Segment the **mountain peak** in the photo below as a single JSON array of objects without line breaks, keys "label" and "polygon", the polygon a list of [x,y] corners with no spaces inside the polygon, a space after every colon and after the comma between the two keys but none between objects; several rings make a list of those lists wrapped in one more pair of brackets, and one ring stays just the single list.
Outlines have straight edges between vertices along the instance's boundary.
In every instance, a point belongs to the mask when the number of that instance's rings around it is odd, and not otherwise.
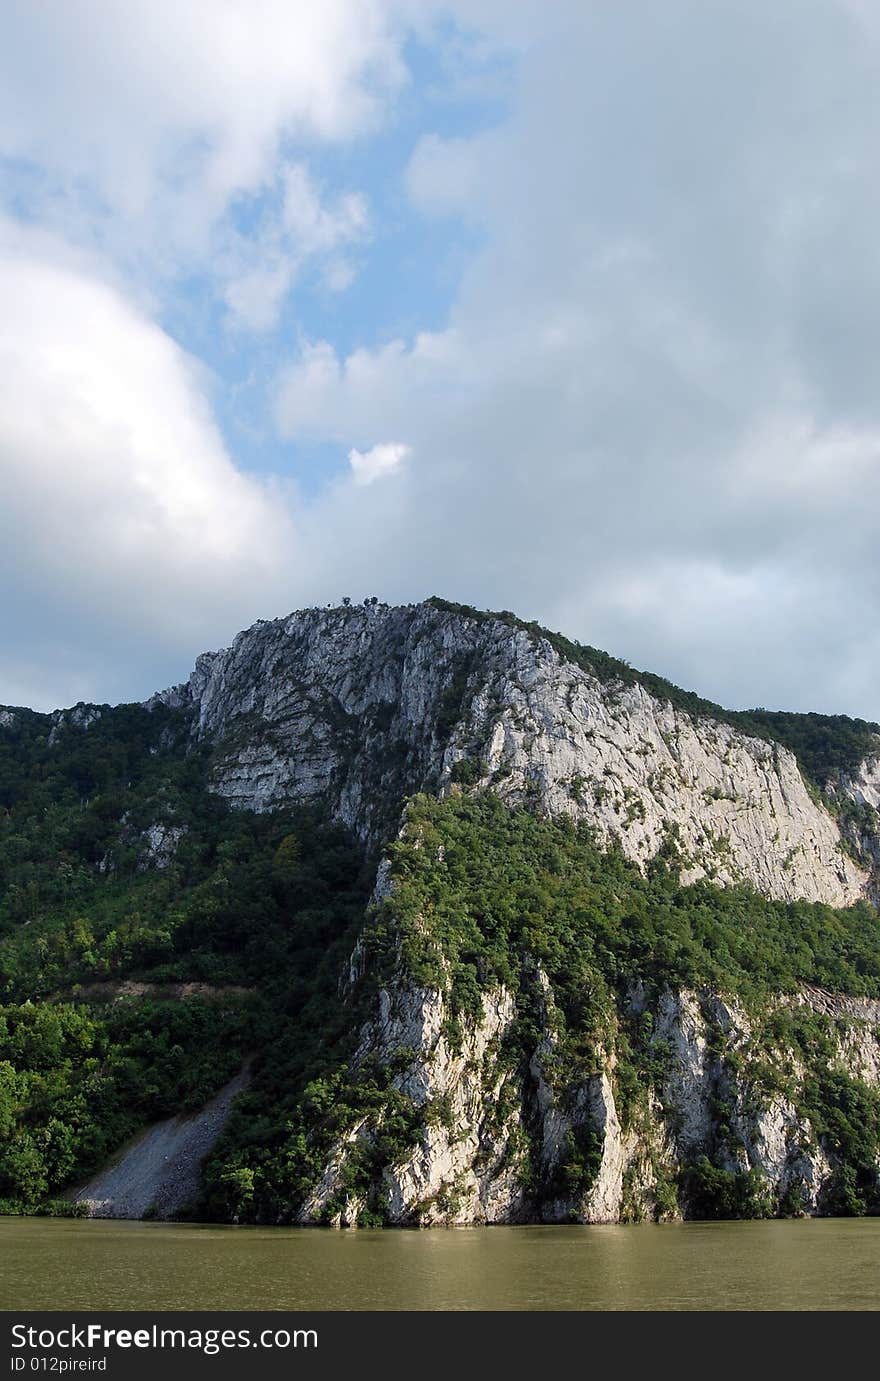
[{"label": "mountain peak", "polygon": [[793,752],[748,721],[591,649],[503,612],[482,612],[434,598],[413,605],[357,604],[307,609],[244,629],[227,649],[200,657],[188,683],[152,698],[189,714],[193,739],[211,749],[214,789],[236,806],[263,811],[294,801],[319,799],[360,837],[376,845],[394,833],[403,800],[414,793],[490,788],[508,803],[588,822],[604,843],[614,842],[642,866],[675,843],[686,877],[710,876],[724,883],[749,882],[770,896],[848,904],[865,893],[868,872],[849,854],[836,822],[803,776]]}]

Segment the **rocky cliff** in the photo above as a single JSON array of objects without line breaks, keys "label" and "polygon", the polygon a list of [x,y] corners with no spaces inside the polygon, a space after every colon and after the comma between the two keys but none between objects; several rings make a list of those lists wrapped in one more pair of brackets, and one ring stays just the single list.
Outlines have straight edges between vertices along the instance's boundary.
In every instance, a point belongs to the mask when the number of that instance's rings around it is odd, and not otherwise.
[{"label": "rocky cliff", "polygon": [[[422,1112],[425,1127],[407,1154],[382,1168],[380,1181],[352,1187],[351,1164],[381,1133],[381,1123],[364,1117],[329,1154],[324,1172],[300,1212],[300,1221],[355,1225],[377,1191],[391,1224],[633,1221],[703,1215],[708,1200],[720,1217],[839,1212],[847,1185],[840,1145],[830,1147],[816,1102],[816,1081],[838,1074],[876,1092],[880,1086],[880,1003],[807,989],[754,1015],[736,1000],[712,992],[664,989],[651,996],[636,985],[615,1015],[612,1035],[580,1069],[560,1064],[553,988],[539,969],[535,975],[541,1021],[526,1068],[509,1058],[509,1038],[518,1017],[516,1001],[503,987],[483,994],[481,1013],[454,1049],[446,1033],[448,1013],[442,993],[407,983],[382,991],[374,1018],[364,1029],[357,1059],[378,1058],[398,1071],[393,1085]],[[633,1029],[647,1034],[638,1062],[643,1077],[634,1088],[631,1070]],[[804,1029],[816,1044],[804,1054]]]},{"label": "rocky cliff", "polygon": [[[214,788],[237,806],[267,811],[293,799],[320,798],[359,835],[379,844],[394,831],[403,797],[418,791],[444,792],[454,782],[490,787],[509,803],[588,820],[602,840],[617,840],[628,856],[643,864],[672,839],[687,862],[687,876],[749,882],[768,896],[849,905],[868,888],[868,868],[848,851],[836,821],[807,786],[792,753],[778,743],[744,734],[730,723],[691,714],[635,685],[566,660],[542,631],[502,617],[471,616],[426,604],[401,608],[373,606],[307,611],[243,631],[228,650],[200,657],[189,682],[153,699],[192,714],[194,738],[214,745]],[[841,788],[858,799],[877,796],[874,767]]]}]

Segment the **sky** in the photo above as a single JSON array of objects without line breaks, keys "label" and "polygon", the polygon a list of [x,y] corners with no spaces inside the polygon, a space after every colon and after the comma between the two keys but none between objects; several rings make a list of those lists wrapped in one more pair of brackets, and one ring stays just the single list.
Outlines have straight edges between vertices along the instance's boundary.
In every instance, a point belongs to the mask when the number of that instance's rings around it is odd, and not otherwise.
[{"label": "sky", "polygon": [[434,593],[480,607],[511,609],[728,705],[820,710],[880,719],[877,539],[880,491],[880,6],[859,0],[321,0],[4,0],[0,6],[0,641],[0,702],[48,709],[82,700],[131,701],[186,678],[199,652],[228,644],[241,626],[347,596],[410,603]]}]

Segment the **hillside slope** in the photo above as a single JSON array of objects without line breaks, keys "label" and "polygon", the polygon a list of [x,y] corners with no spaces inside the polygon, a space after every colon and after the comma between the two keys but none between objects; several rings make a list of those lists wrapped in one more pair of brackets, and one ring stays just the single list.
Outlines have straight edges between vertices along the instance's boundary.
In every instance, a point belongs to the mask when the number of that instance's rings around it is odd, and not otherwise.
[{"label": "hillside slope", "polygon": [[621,1218],[875,1211],[880,1205],[880,935],[875,907],[880,779],[877,726],[835,717],[726,711],[509,614],[488,615],[435,600],[398,609],[377,605],[306,611],[244,631],[227,651],[201,656],[189,681],[138,706],[81,706],[44,716],[16,707],[0,711],[0,1206],[70,1211],[62,1194],[98,1174],[124,1143],[149,1127],[209,1105],[248,1060],[253,1073],[204,1169],[181,1163],[179,1182],[203,1187],[188,1212],[221,1220],[284,1222],[616,1221]]}]

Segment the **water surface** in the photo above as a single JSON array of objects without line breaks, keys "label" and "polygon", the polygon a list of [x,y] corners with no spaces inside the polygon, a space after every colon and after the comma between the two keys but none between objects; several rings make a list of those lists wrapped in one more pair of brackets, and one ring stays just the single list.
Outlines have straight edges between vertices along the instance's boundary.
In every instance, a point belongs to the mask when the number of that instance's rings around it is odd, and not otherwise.
[{"label": "water surface", "polygon": [[613,1226],[461,1228],[422,1231],[241,1228],[112,1221],[0,1218],[0,1308],[38,1310],[552,1310],[823,1310],[880,1308],[880,1219]]}]

